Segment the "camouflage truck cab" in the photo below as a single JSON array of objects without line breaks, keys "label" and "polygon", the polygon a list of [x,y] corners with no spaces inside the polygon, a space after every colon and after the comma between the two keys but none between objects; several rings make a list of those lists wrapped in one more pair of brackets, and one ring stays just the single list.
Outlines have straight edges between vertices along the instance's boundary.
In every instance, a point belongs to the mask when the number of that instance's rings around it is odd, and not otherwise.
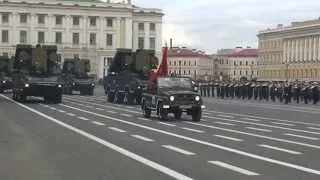
[{"label": "camouflage truck cab", "polygon": [[62,99],[62,85],[58,83],[58,77],[61,72],[59,64],[59,60],[56,52],[58,47],[54,46],[43,46],[37,45],[35,48],[31,45],[22,45],[18,44],[16,50],[13,67],[14,70],[12,78],[13,86],[13,99],[22,102],[26,100],[27,96],[44,97],[45,102],[60,103]]},{"label": "camouflage truck cab", "polygon": [[82,95],[93,95],[95,86],[94,79],[90,77],[89,78],[88,72],[90,72],[90,60],[88,59],[81,59],[74,57],[76,58],[70,59],[65,59],[63,65],[62,75],[59,78],[59,83],[60,81],[63,85],[63,93],[66,94],[72,94],[74,90],[75,91],[80,91],[81,96]]},{"label": "camouflage truck cab", "polygon": [[143,94],[141,107],[144,117],[150,118],[152,111],[156,111],[157,114],[161,120],[167,120],[169,113],[173,113],[176,119],[180,119],[183,112],[187,112],[187,115],[191,115],[193,121],[200,121],[202,114],[202,109],[205,108],[201,97],[196,91],[198,90],[194,86],[190,78],[170,77],[165,78],[158,78],[155,83],[153,87],[149,87]]},{"label": "camouflage truck cab", "polygon": [[138,50],[134,52],[130,49],[117,49],[117,53],[114,57],[108,70],[108,75],[104,77],[104,87],[108,102],[116,103],[133,104],[141,104],[142,90],[146,87],[148,80],[148,75],[147,73],[150,68],[156,67],[158,60],[155,56],[155,51],[151,50]]},{"label": "camouflage truck cab", "polygon": [[9,58],[9,56],[0,56],[0,93],[3,93],[5,90],[12,89],[12,72],[13,58]]}]

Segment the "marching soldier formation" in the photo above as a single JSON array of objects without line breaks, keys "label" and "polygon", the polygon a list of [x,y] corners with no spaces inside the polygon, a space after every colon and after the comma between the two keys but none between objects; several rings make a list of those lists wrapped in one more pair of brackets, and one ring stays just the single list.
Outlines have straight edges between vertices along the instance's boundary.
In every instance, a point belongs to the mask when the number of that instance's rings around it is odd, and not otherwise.
[{"label": "marching soldier formation", "polygon": [[320,101],[320,84],[317,82],[211,82],[209,83],[199,83],[201,96],[206,97],[210,97],[224,99],[230,99],[253,100],[261,100],[276,102],[285,103],[283,104],[295,103],[300,104],[298,103],[310,104],[308,103],[316,104]]}]

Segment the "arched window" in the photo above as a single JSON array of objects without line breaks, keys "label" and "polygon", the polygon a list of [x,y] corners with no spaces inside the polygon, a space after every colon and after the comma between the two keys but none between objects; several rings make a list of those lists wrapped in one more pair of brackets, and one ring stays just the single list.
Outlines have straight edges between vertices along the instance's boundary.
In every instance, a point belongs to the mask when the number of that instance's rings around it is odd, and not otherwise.
[{"label": "arched window", "polygon": [[246,67],[248,65],[248,61],[246,61]]}]

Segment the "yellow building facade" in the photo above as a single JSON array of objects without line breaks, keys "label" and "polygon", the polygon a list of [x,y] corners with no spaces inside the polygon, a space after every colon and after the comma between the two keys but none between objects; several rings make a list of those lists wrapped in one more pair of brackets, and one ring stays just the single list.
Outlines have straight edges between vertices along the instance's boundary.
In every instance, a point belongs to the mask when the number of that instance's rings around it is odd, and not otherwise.
[{"label": "yellow building facade", "polygon": [[320,18],[315,20],[311,20],[299,22],[292,22],[290,26],[286,26],[278,25],[277,28],[260,31],[258,35],[259,41],[259,64],[260,80],[278,80],[283,81],[287,80],[291,81],[296,80],[309,81],[316,80],[320,80]]}]

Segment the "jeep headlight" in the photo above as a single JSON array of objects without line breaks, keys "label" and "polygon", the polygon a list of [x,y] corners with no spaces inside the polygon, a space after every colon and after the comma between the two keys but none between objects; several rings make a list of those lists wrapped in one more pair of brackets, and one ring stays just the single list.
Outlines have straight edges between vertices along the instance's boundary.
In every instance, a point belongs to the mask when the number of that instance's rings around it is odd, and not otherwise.
[{"label": "jeep headlight", "polygon": [[198,87],[194,87],[194,91],[198,91]]},{"label": "jeep headlight", "polygon": [[60,84],[59,83],[58,88],[62,88],[62,85]]},{"label": "jeep headlight", "polygon": [[91,86],[95,86],[95,84],[93,83],[91,83]]},{"label": "jeep headlight", "polygon": [[175,97],[174,99],[174,96],[170,96],[169,100],[170,98],[170,101],[174,101]]},{"label": "jeep headlight", "polygon": [[195,100],[198,101],[200,101],[200,96],[195,96]]},{"label": "jeep headlight", "polygon": [[27,83],[25,85],[26,89],[27,88],[31,85]]},{"label": "jeep headlight", "polygon": [[141,86],[139,86],[136,88],[141,89]]},{"label": "jeep headlight", "polygon": [[75,84],[77,83],[72,83],[73,86],[77,85]]}]

